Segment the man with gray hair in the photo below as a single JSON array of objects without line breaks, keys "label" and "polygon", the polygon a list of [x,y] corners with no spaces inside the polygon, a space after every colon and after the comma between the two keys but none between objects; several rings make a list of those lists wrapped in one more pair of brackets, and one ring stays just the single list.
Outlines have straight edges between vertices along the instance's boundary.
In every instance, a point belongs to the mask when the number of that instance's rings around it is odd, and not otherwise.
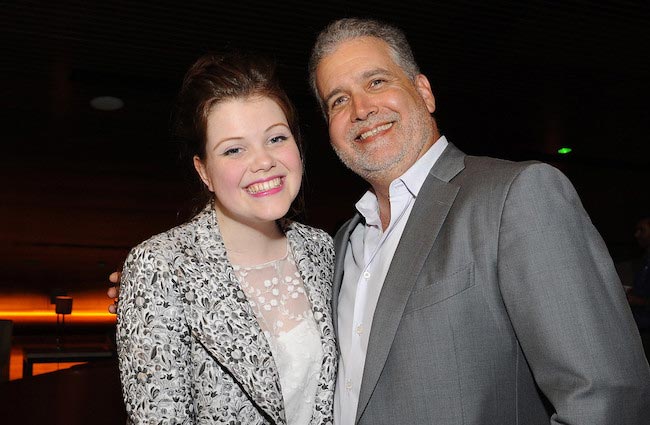
[{"label": "man with gray hair", "polygon": [[371,20],[343,19],[332,23],[319,34],[309,63],[310,82],[328,122],[331,145],[345,164],[372,186],[356,205],[358,212],[336,235],[337,260],[333,292],[334,321],[341,350],[335,400],[335,424],[459,424],[643,424],[650,418],[650,372],[623,291],[603,241],[588,218],[571,183],[555,168],[536,162],[518,163],[465,155],[441,135],[434,120],[435,100],[428,79],[420,73],[406,38],[400,29]]},{"label": "man with gray hair", "polygon": [[404,34],[396,28],[370,19],[341,19],[327,26],[317,38],[309,65],[310,82],[328,123],[331,145],[344,163],[372,186],[356,205],[358,213],[336,233],[337,260],[333,286],[333,317],[339,343],[340,358],[335,398],[335,425],[422,424],[451,425],[507,424],[642,425],[650,418],[650,370],[622,288],[605,245],[589,219],[568,179],[552,167],[536,162],[519,163],[466,155],[442,137],[433,116],[435,101],[428,79],[420,73]]}]

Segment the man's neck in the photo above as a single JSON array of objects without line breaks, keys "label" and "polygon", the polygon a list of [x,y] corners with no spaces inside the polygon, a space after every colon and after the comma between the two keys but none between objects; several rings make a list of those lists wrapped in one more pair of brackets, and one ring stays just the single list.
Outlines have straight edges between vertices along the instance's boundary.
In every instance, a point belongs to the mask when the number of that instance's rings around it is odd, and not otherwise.
[{"label": "man's neck", "polygon": [[391,219],[391,209],[389,191],[388,187],[381,191],[374,187],[373,186],[373,190],[377,198],[378,205],[379,209],[379,215],[382,227],[382,231],[385,231],[388,227],[390,223]]},{"label": "man's neck", "polygon": [[392,182],[404,174],[440,139],[441,135],[434,123],[432,138],[424,145],[416,157],[412,159],[411,164],[404,164],[400,167],[384,170],[365,180],[370,184],[375,195],[379,206],[379,214],[383,230],[385,231],[389,225],[391,220],[390,191],[390,186]]}]

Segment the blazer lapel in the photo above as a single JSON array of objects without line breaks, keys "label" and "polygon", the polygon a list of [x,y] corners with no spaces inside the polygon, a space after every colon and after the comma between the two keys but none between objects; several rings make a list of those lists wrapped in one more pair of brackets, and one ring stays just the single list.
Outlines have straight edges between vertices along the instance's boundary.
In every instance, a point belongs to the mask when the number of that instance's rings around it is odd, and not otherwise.
[{"label": "blazer lapel", "polygon": [[186,279],[186,300],[188,304],[187,320],[191,328],[193,337],[235,378],[252,400],[278,424],[285,424],[285,413],[278,372],[270,348],[245,295],[241,290],[236,276],[227,256],[219,231],[213,209],[209,208],[197,216],[196,241],[189,249],[193,250],[189,257],[201,264],[201,275]]},{"label": "blazer lapel", "polygon": [[[294,223],[290,225],[287,235],[297,268],[303,281],[304,287],[314,313],[314,318],[319,329],[323,356],[321,365],[316,397],[317,402],[313,409],[327,412],[332,410],[334,385],[336,377],[337,353],[334,330],[332,324],[331,304],[330,303],[332,292],[331,274],[332,264],[323,264],[322,258],[315,258],[313,253],[318,253],[321,249],[308,235],[304,234],[300,226]],[[331,412],[324,416],[331,419]]]},{"label": "blazer lapel", "polygon": [[464,154],[450,144],[432,168],[419,193],[393,258],[382,288],[373,319],[363,375],[356,420],[360,418],[376,385],[387,358],[406,304],[412,289],[460,188],[449,181],[464,168]]}]

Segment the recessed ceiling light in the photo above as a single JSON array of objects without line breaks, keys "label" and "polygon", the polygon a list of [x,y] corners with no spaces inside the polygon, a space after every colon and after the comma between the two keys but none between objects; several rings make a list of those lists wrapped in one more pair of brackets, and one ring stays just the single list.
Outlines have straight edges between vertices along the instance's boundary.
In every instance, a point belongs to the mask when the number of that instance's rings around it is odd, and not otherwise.
[{"label": "recessed ceiling light", "polygon": [[90,101],[90,105],[95,109],[103,111],[113,111],[121,109],[124,105],[123,100],[119,98],[111,96],[100,96],[94,98]]}]

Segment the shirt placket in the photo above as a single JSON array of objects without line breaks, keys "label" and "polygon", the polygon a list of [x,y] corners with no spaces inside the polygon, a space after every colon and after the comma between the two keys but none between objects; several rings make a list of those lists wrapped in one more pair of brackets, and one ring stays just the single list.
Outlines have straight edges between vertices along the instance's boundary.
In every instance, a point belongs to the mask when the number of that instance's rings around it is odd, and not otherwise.
[{"label": "shirt placket", "polygon": [[381,231],[375,226],[368,226],[364,238],[364,252],[363,267],[357,283],[355,298],[354,312],[350,338],[351,343],[350,348],[351,352],[349,358],[355,358],[356,364],[352,367],[347,369],[346,384],[345,382],[347,392],[357,400],[359,394],[365,360],[364,356],[354,355],[351,353],[365,353],[367,346],[367,330],[369,327],[367,309],[370,285],[369,281],[373,275],[374,260],[383,239]]}]

